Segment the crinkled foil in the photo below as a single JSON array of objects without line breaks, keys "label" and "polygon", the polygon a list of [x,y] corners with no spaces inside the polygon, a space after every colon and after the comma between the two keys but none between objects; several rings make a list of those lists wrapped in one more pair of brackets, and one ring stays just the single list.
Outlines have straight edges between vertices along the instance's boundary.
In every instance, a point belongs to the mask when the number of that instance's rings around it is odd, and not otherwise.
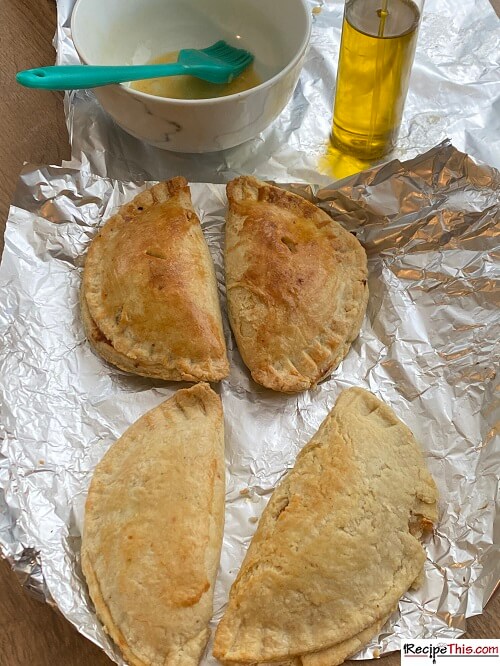
[{"label": "crinkled foil", "polygon": [[[193,198],[214,259],[225,313],[222,255],[225,195],[222,183],[241,172],[290,184],[293,190],[317,202],[360,238],[369,254],[370,303],[360,336],[335,374],[316,389],[293,397],[270,393],[249,380],[224,317],[232,375],[219,385],[226,419],[227,486],[226,529],[215,599],[214,627],[258,519],[274,487],[322,421],[343,387],[363,385],[388,402],[420,439],[440,491],[440,522],[426,546],[428,555],[423,587],[407,593],[380,636],[358,657],[369,657],[398,649],[400,637],[456,637],[465,631],[465,618],[480,613],[499,581],[497,502],[500,457],[494,381],[498,358],[498,246],[494,237],[500,218],[500,176],[494,169],[478,165],[446,142],[407,163],[392,161],[334,185],[321,165],[329,134],[343,2],[309,2],[315,11],[311,46],[295,95],[278,120],[255,140],[223,153],[191,157],[150,148],[122,132],[102,110],[90,91],[66,94],[65,108],[73,159],[63,167],[24,168],[9,219],[0,274],[0,410],[0,545],[26,589],[57,606],[79,631],[101,646],[118,665],[124,663],[96,620],[81,574],[79,554],[85,496],[94,467],[117,437],[138,417],[173,393],[178,385],[129,376],[105,364],[91,352],[85,340],[77,302],[83,254],[101,221],[151,181],[182,174],[192,181]],[[487,163],[500,167],[500,24],[487,0],[427,0],[396,158],[409,159],[450,137],[456,147]],[[58,0],[57,62],[78,62],[69,28],[73,0]],[[204,663],[214,663],[209,646]]]},{"label": "crinkled foil", "polygon": [[[368,253],[370,299],[360,335],[338,369],[315,389],[295,396],[275,394],[253,383],[237,351],[227,322],[222,255],[226,202],[224,185],[192,183],[193,198],[216,266],[232,375],[217,386],[223,400],[226,428],[227,497],[224,543],[215,594],[213,629],[222,613],[228,592],[263,509],[279,479],[293,466],[297,453],[312,436],[344,387],[363,386],[387,402],[412,430],[421,443],[440,492],[440,516],[434,535],[427,541],[424,585],[407,593],[380,636],[358,656],[367,657],[397,649],[401,637],[456,637],[465,631],[465,617],[480,613],[500,578],[500,558],[494,541],[500,455],[494,397],[500,326],[498,315],[498,229],[500,221],[500,172],[478,165],[447,142],[404,164],[396,160],[328,187],[290,186],[317,203],[360,239]],[[0,279],[2,307],[0,311],[0,391],[4,437],[0,457],[0,482],[3,507],[0,516],[0,544],[25,584],[57,605],[78,630],[102,647],[117,664],[124,663],[96,620],[80,570],[80,542],[85,496],[94,468],[110,445],[142,414],[172,394],[179,385],[132,376],[111,367],[94,355],[85,339],[78,302],[83,256],[103,219],[145,187],[145,183],[122,182],[93,175],[87,168],[25,167],[7,225]],[[209,646],[203,664],[215,664]]]},{"label": "crinkled foil", "polygon": [[[89,164],[93,173],[122,180],[165,179],[182,173],[190,181],[221,183],[238,174],[254,174],[260,178],[284,182],[299,181],[327,185],[333,177],[325,157],[330,129],[344,0],[308,0],[313,14],[313,28],[310,46],[301,77],[291,101],[273,125],[253,140],[230,150],[200,156],[170,153],[149,146],[130,136],[115,124],[99,105],[91,91],[72,92],[66,96],[66,116],[74,157]],[[392,157],[408,159],[437,145],[449,137],[457,148],[500,169],[500,22],[488,0],[426,0],[412,74],[397,150]],[[79,62],[70,34],[70,18],[74,0],[58,0],[59,15],[56,39],[59,64],[73,64]]]}]

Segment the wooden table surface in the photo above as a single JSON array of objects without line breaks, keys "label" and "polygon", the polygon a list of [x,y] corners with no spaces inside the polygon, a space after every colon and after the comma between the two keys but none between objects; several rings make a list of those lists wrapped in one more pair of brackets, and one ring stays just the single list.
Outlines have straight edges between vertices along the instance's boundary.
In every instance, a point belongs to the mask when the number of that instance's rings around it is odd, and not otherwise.
[{"label": "wooden table surface", "polygon": [[[0,219],[2,239],[5,221],[19,171],[24,161],[33,163],[56,164],[69,157],[69,148],[62,107],[62,96],[58,93],[28,91],[16,85],[13,78],[16,70],[53,63],[54,55],[51,43],[55,27],[55,3],[51,0],[0,0],[0,78],[2,93],[0,145]],[[0,564],[0,666],[109,666],[112,662],[95,646],[80,635],[66,620],[50,607],[32,599],[23,591],[7,563],[3,560]],[[487,638],[500,637],[500,595],[496,594],[483,615],[470,620],[468,624],[468,637]],[[399,655],[391,655],[384,659],[384,666],[396,666],[399,662]]]}]

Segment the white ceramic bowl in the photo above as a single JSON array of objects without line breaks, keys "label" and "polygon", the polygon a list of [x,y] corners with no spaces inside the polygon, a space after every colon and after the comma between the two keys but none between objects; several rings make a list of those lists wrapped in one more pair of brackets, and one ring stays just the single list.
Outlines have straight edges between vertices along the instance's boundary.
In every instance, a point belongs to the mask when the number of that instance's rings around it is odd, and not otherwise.
[{"label": "white ceramic bowl", "polygon": [[101,104],[122,128],[134,136],[160,148],[180,152],[207,152],[230,148],[256,136],[278,116],[290,98],[298,79],[310,36],[311,20],[305,0],[78,0],[73,11],[71,26],[74,43],[82,61],[88,64],[141,64],[164,53],[185,48],[204,48],[221,39],[252,52],[255,57],[255,68],[263,83],[251,89],[224,97],[202,100],[183,100],[158,97],[137,91],[124,84],[96,88],[95,92]]}]

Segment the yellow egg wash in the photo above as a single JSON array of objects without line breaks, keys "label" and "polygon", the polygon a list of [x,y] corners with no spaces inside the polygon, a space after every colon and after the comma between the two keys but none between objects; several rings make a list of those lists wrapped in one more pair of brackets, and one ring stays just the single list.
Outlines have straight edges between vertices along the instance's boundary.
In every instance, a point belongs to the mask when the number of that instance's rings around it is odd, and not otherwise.
[{"label": "yellow egg wash", "polygon": [[[233,80],[226,84],[215,84],[190,76],[175,76],[142,80],[131,83],[133,89],[156,96],[178,99],[205,99],[221,97],[244,91],[259,85],[262,81],[255,70],[253,63]],[[160,64],[177,62],[178,50],[164,54],[149,61],[148,64]]]},{"label": "yellow egg wash", "polygon": [[399,129],[416,45],[420,14],[418,7],[413,0],[350,0],[346,5],[344,17],[335,102],[332,138],[335,145],[346,152],[361,158],[376,158],[388,152],[393,148]]}]

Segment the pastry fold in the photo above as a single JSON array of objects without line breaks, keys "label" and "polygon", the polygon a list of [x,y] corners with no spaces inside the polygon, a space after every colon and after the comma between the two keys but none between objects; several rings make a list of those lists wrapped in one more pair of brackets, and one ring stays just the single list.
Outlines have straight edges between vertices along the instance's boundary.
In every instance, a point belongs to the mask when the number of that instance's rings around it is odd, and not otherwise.
[{"label": "pastry fold", "polygon": [[357,651],[375,635],[397,605],[400,598],[421,575],[426,556],[418,537],[436,521],[437,490],[415,438],[389,407],[365,389],[354,388],[342,391],[335,406],[312,439],[298,455],[295,466],[276,489],[263,513],[239,573],[231,589],[228,604],[215,636],[214,655],[223,662],[249,663],[280,662],[299,658],[304,666],[333,666]]},{"label": "pastry fold", "polygon": [[81,307],[86,334],[93,348],[107,361],[122,369],[136,374],[168,380],[217,381],[228,375],[229,370],[213,263],[197,216],[192,205],[189,186],[184,178],[178,177],[154,186],[138,195],[106,222],[91,244],[86,257],[81,295]]},{"label": "pastry fold", "polygon": [[240,353],[254,380],[264,386],[281,392],[292,393],[310,389],[335,369],[346,355],[352,342],[358,335],[365,312],[368,298],[366,254],[359,241],[326,213],[301,197],[251,177],[239,177],[228,184],[227,193],[229,204],[226,227],[225,268],[229,319]]},{"label": "pastry fold", "polygon": [[127,663],[133,666],[193,666],[199,663],[209,636],[208,624],[211,618],[215,579],[219,563],[224,521],[224,441],[222,408],[219,397],[205,384],[198,384],[189,389],[183,389],[139,419],[113,444],[95,470],[87,497],[82,545],[82,567],[97,614],[106,631],[121,650]]}]

